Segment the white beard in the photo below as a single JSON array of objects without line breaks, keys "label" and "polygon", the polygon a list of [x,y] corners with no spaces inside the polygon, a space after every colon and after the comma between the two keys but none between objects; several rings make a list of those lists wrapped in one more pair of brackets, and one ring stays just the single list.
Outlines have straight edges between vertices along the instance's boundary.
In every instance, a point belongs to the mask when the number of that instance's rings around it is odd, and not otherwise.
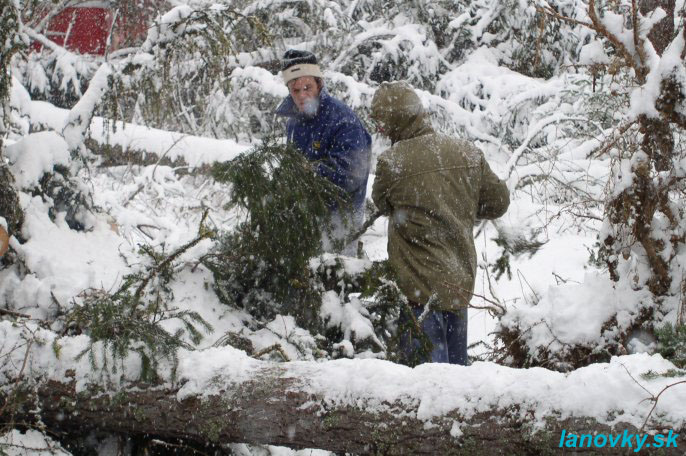
[{"label": "white beard", "polygon": [[319,99],[317,98],[312,98],[306,100],[303,107],[303,114],[309,117],[314,117],[317,113],[319,105]]}]

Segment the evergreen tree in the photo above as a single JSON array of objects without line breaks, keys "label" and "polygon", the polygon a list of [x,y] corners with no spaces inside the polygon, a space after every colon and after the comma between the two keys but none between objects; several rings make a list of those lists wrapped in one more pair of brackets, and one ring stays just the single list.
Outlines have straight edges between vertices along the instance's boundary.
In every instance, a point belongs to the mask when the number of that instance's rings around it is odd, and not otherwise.
[{"label": "evergreen tree", "polygon": [[212,174],[220,182],[230,183],[229,205],[247,211],[247,220],[222,239],[217,256],[209,258],[208,264],[214,273],[220,297],[248,308],[256,308],[259,317],[271,317],[276,313],[286,313],[307,318],[307,310],[318,305],[319,291],[310,287],[311,273],[308,260],[322,253],[322,233],[331,231],[331,206],[348,204],[337,186],[317,174],[314,166],[293,146],[266,142],[251,152],[242,155],[230,162],[215,165]]}]

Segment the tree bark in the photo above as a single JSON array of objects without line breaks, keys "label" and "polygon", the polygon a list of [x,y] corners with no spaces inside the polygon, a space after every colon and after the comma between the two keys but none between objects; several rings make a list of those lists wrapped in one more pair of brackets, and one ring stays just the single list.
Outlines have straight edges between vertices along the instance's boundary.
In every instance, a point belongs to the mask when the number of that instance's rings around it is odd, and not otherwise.
[{"label": "tree bark", "polygon": [[0,162],[0,217],[4,218],[7,224],[6,232],[11,236],[13,235],[21,239],[20,231],[23,223],[24,217],[19,201],[18,197],[13,185],[14,181],[14,177],[7,166]]},{"label": "tree bark", "polygon": [[649,39],[653,45],[658,55],[662,54],[672,40],[675,30],[674,26],[675,0],[641,0],[639,4],[639,9],[642,15],[647,15],[654,10],[659,7],[667,13],[666,17],[657,23],[648,34]]},{"label": "tree bark", "polygon": [[[488,410],[466,419],[452,412],[432,421],[430,426],[417,418],[417,408],[403,404],[394,404],[390,412],[378,413],[364,407],[327,404],[324,398],[307,392],[298,378],[285,376],[283,367],[278,365],[267,369],[252,381],[242,384],[234,390],[206,398],[194,397],[177,400],[177,390],[153,388],[137,388],[111,395],[98,392],[76,393],[73,385],[52,381],[30,391],[35,400],[22,401],[26,410],[13,411],[14,418],[27,419],[40,410],[40,418],[52,432],[82,435],[94,431],[179,440],[203,447],[232,443],[267,444],[299,448],[317,448],[336,452],[391,455],[482,454],[542,454],[560,450],[562,432],[580,434],[639,432],[634,427],[618,425],[613,428],[587,417],[567,418],[563,420],[548,419],[544,429],[533,432],[526,417],[534,416],[534,411],[517,408]],[[680,435],[677,448],[662,448],[664,454],[681,454],[677,450],[686,446],[686,440]],[[628,448],[603,448],[602,454],[626,454],[627,449]],[[591,448],[577,448],[570,451],[588,452],[601,451]],[[457,421],[460,429],[453,437],[451,430]]]}]

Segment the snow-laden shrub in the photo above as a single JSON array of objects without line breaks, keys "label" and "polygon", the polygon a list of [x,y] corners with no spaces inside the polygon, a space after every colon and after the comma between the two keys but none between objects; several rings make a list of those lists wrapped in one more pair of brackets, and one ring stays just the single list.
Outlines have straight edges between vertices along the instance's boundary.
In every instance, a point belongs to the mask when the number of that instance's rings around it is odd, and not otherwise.
[{"label": "snow-laden shrub", "polygon": [[116,64],[117,71],[112,75],[108,90],[108,114],[116,119],[124,119],[160,128],[197,134],[220,136],[231,130],[231,126],[221,125],[222,120],[234,120],[221,118],[222,103],[233,89],[230,76],[231,69],[236,68],[236,56],[247,44],[258,45],[269,40],[267,32],[254,17],[241,15],[226,4],[205,1],[176,7],[159,17],[150,28],[145,42]]},{"label": "snow-laden shrub", "polygon": [[686,324],[673,325],[669,323],[656,330],[656,335],[658,343],[658,350],[661,355],[674,363],[678,368],[686,368]]},{"label": "snow-laden shrub", "polygon": [[432,90],[438,76],[448,68],[441,55],[437,46],[431,39],[426,28],[421,24],[412,23],[406,19],[389,24],[381,20],[360,23],[363,28],[357,32],[354,39],[345,43],[345,46],[336,52],[337,58],[330,63],[332,69],[348,74],[360,80],[378,83],[385,81],[406,80],[417,87]]},{"label": "snow-laden shrub", "polygon": [[499,321],[496,333],[499,344],[496,359],[508,365],[522,367],[540,366],[555,370],[568,371],[596,362],[608,362],[612,356],[625,354],[630,351],[649,351],[651,347],[636,347],[631,344],[637,331],[652,329],[653,323],[664,316],[655,310],[651,295],[647,290],[634,290],[630,287],[614,286],[605,274],[593,272],[586,275],[583,284],[568,284],[551,287],[540,297],[535,296],[519,304],[510,306]]},{"label": "snow-laden shrub", "polygon": [[254,16],[281,41],[279,47],[286,46],[290,43],[310,42],[317,46],[325,47],[333,45],[350,32],[353,25],[350,8],[354,6],[350,1],[335,2],[324,0],[242,0],[233,4],[245,15]]},{"label": "snow-laden shrub", "polygon": [[205,123],[199,127],[202,133],[206,135],[221,138],[233,138],[237,141],[249,142],[273,136],[279,132],[279,125],[268,113],[273,112],[283,98],[288,95],[288,90],[282,80],[265,69],[254,66],[248,66],[244,68],[239,67],[234,69],[227,80],[230,90],[224,91],[213,89],[214,94],[208,101],[204,115]]},{"label": "snow-laden shrub", "polygon": [[59,107],[70,108],[77,102],[87,88],[88,82],[93,76],[101,62],[101,58],[87,55],[80,55],[69,51],[43,38],[47,45],[39,52],[30,52],[25,60],[19,60],[15,66],[17,76],[30,93],[33,99],[47,101]]},{"label": "snow-laden shrub", "polygon": [[457,10],[449,23],[446,30],[450,40],[445,48],[444,55],[451,62],[458,63],[476,49],[483,46],[488,46],[496,53],[501,64],[513,70],[529,76],[550,78],[563,64],[572,63],[579,46],[579,41],[583,42],[588,32],[577,26],[570,25],[551,18],[542,8],[550,9],[552,12],[580,20],[585,19],[585,3],[578,0],[558,0],[541,5],[535,2],[480,0],[474,0],[461,7],[455,7],[453,11]]},{"label": "snow-laden shrub", "polygon": [[61,136],[52,130],[30,134],[6,148],[5,155],[9,163],[9,169],[14,178],[16,187],[20,190],[31,193],[35,196],[40,196],[50,207],[49,216],[54,220],[58,213],[64,213],[66,223],[73,229],[78,229],[82,230],[90,225],[92,205],[90,197],[90,190],[83,179],[74,176],[70,170],[71,160],[67,144]]}]

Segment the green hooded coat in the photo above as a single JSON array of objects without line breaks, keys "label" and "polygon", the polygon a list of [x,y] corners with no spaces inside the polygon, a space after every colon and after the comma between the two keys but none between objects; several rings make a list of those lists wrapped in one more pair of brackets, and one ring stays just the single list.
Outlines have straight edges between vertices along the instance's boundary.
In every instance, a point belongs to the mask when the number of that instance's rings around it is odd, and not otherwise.
[{"label": "green hooded coat", "polygon": [[493,173],[480,150],[468,142],[435,132],[429,122],[418,97],[410,86],[403,82],[383,83],[373,97],[371,116],[392,141],[392,147],[381,154],[378,159],[372,197],[378,209],[389,218],[388,249],[389,261],[397,277],[399,287],[410,300],[424,305],[434,293],[438,299],[433,310],[453,311],[468,304],[472,296],[476,270],[476,253],[473,237],[473,228],[476,219],[492,219],[503,215],[509,206],[509,192],[505,183]]}]

